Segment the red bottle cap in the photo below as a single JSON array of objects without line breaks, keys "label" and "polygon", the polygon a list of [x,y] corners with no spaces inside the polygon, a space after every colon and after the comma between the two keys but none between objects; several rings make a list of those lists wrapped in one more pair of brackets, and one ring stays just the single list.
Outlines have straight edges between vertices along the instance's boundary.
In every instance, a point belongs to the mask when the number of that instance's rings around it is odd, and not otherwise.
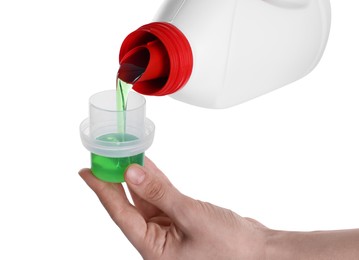
[{"label": "red bottle cap", "polygon": [[142,94],[159,96],[171,94],[182,88],[188,81],[192,72],[193,64],[193,59],[191,47],[185,35],[176,27],[170,23],[160,22],[154,22],[141,27],[127,36],[121,46],[119,58],[121,64],[132,64],[146,69],[141,77],[133,85],[134,90]]}]

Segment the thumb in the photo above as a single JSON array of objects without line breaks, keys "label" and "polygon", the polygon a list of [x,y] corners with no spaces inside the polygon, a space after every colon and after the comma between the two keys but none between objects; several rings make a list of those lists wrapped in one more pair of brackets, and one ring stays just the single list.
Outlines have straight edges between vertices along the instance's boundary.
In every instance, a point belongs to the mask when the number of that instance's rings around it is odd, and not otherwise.
[{"label": "thumb", "polygon": [[125,179],[129,189],[142,199],[146,201],[159,209],[167,215],[174,221],[183,219],[184,218],[189,207],[192,203],[192,199],[182,194],[174,187],[163,173],[147,158],[145,167],[137,165],[131,165],[127,170],[125,174]]}]

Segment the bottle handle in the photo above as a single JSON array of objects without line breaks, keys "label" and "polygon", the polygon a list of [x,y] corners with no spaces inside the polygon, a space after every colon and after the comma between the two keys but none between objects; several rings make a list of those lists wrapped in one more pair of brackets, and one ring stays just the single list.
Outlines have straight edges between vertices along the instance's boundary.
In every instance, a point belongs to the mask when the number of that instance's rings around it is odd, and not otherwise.
[{"label": "bottle handle", "polygon": [[261,0],[269,4],[279,7],[289,9],[298,9],[306,7],[312,0]]}]

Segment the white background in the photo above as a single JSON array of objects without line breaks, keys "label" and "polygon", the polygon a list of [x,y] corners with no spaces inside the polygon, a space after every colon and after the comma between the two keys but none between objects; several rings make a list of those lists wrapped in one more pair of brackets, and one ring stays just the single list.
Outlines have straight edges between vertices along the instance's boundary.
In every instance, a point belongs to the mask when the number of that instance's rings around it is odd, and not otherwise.
[{"label": "white background", "polygon": [[[121,42],[128,33],[140,26],[151,21],[161,1],[157,0],[105,1],[68,1],[13,0],[0,2],[0,168],[0,259],[142,259],[107,215],[94,194],[76,174],[80,168],[89,166],[89,154],[81,145],[78,128],[80,123],[87,115],[89,96],[102,90],[114,88],[118,62],[117,58]],[[147,97],[147,114],[157,125],[155,141],[147,153],[183,193],[231,209],[244,216],[254,217],[272,229],[305,230],[359,228],[358,190],[359,158],[359,32],[358,1],[338,0],[332,2],[332,29],[327,49],[319,66],[307,77],[290,85],[244,104],[225,110],[209,110],[188,105],[166,97]]]}]

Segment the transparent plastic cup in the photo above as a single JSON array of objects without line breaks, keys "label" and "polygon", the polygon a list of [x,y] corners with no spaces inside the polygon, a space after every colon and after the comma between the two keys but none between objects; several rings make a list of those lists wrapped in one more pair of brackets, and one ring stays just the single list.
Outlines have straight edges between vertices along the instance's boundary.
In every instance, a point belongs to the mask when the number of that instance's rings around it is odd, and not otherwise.
[{"label": "transparent plastic cup", "polygon": [[127,108],[124,112],[117,107],[116,90],[108,90],[92,95],[89,100],[89,117],[82,122],[80,126],[80,132],[81,140],[86,149],[91,152],[91,169],[94,175],[103,181],[117,183],[124,182],[124,173],[129,165],[135,163],[141,165],[144,163],[144,153],[151,145],[153,141],[155,128],[153,122],[146,117],[146,102],[143,96],[134,92],[130,92],[127,101]]}]

